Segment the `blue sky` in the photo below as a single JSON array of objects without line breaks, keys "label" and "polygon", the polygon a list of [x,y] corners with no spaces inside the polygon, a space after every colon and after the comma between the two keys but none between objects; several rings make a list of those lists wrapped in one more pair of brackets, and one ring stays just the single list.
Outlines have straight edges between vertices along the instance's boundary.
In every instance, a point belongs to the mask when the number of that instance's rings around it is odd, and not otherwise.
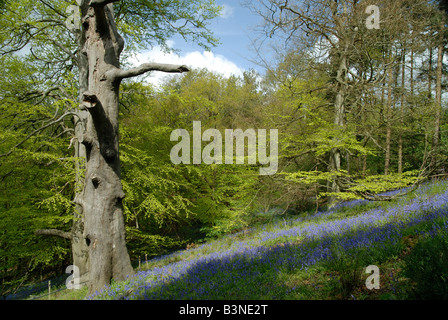
[{"label": "blue sky", "polygon": [[[222,73],[224,76],[237,75],[242,75],[242,72],[251,69],[255,69],[263,74],[263,69],[251,61],[255,59],[255,53],[251,49],[251,39],[256,36],[254,32],[255,27],[262,22],[261,17],[252,13],[248,8],[242,5],[241,0],[216,0],[217,4],[224,7],[220,16],[211,21],[209,27],[216,37],[220,40],[221,44],[216,47],[212,48],[211,52],[207,52],[202,48],[197,45],[185,42],[182,38],[178,37],[171,39],[170,45],[174,48],[180,50],[180,55],[170,54],[165,54],[157,47],[141,52],[136,58],[131,60],[135,65],[150,61],[155,62],[179,64],[184,64],[193,68],[205,67],[213,71]],[[162,79],[164,75],[155,73],[149,78],[149,82],[158,83]]]},{"label": "blue sky", "polygon": [[239,0],[232,0],[222,1],[217,0],[218,5],[224,6],[221,17],[214,19],[211,24],[211,28],[214,33],[220,40],[222,44],[214,48],[213,52],[223,56],[235,63],[242,68],[246,69],[256,66],[247,59],[253,58],[254,53],[250,49],[250,38],[254,36],[254,29],[261,21],[261,17],[252,13],[249,9],[241,5]]}]

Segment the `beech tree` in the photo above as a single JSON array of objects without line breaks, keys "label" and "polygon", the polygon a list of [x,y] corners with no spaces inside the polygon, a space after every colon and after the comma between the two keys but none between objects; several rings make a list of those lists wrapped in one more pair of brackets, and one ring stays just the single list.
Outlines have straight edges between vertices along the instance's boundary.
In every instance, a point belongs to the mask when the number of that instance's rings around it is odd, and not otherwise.
[{"label": "beech tree", "polygon": [[137,76],[153,70],[172,73],[181,73],[189,71],[188,67],[181,65],[146,63],[136,68],[126,70],[120,69],[120,55],[124,47],[124,40],[118,33],[115,21],[112,3],[118,0],[92,0],[89,4],[87,14],[82,21],[86,41],[83,50],[87,56],[88,64],[88,90],[83,93],[83,108],[89,112],[85,131],[82,135],[81,141],[86,149],[86,167],[84,188],[74,201],[82,207],[84,218],[84,236],[89,247],[90,279],[88,292],[92,293],[110,282],[112,278],[118,281],[123,280],[128,276],[134,274],[126,247],[122,200],[125,195],[123,191],[120,179],[120,166],[118,136],[118,123],[119,89],[120,83],[123,79]]}]

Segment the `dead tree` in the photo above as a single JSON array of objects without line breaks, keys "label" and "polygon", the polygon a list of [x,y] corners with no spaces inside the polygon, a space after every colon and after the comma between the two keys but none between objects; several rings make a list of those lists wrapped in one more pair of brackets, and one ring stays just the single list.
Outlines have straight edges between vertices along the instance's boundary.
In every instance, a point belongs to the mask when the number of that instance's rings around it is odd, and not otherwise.
[{"label": "dead tree", "polygon": [[84,238],[89,248],[89,295],[109,284],[111,279],[121,281],[133,274],[133,270],[125,243],[125,230],[122,201],[125,196],[120,179],[120,168],[118,130],[119,89],[122,79],[133,77],[152,71],[158,71],[174,73],[182,73],[190,70],[185,66],[167,64],[147,63],[131,70],[121,70],[120,65],[120,55],[124,47],[124,40],[119,34],[115,23],[112,3],[120,0],[91,0],[86,14],[82,19],[82,30],[85,41],[83,52],[86,56],[88,61],[88,88],[83,94],[82,109],[87,110],[88,114],[85,130],[78,139],[85,146],[86,154],[85,182],[82,191],[75,197],[75,203],[81,207],[84,220]]}]

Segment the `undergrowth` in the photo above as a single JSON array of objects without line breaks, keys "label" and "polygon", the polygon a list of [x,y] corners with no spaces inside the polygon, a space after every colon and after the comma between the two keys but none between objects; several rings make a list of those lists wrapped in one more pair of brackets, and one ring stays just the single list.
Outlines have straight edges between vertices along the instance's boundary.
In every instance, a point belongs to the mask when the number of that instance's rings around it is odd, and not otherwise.
[{"label": "undergrowth", "polygon": [[[447,299],[448,263],[447,221],[448,209],[447,181],[424,185],[409,195],[389,202],[372,202],[361,200],[343,203],[329,210],[287,219],[282,218],[265,225],[258,226],[161,257],[151,259],[137,270],[135,275],[124,282],[114,283],[90,297],[85,297],[86,290],[66,291],[55,299],[225,299],[229,300],[244,299],[302,299],[311,300],[320,299]],[[366,285],[368,275],[365,268],[370,265],[378,266],[379,273],[379,289],[368,289]]]}]

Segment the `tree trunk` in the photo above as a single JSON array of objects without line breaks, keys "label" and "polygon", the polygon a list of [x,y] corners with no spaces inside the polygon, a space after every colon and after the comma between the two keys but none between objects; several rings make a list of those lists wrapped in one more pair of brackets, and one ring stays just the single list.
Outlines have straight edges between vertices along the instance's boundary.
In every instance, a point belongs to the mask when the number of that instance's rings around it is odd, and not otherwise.
[{"label": "tree trunk", "polygon": [[400,125],[398,141],[398,173],[402,173],[403,167],[403,142],[402,135],[404,123],[403,118],[404,114],[405,92],[405,73],[406,59],[406,55],[404,51],[404,49],[401,50],[403,50],[402,54],[401,75],[401,88],[402,88],[400,104]]},{"label": "tree trunk", "polygon": [[82,207],[85,221],[84,238],[89,247],[89,260],[90,264],[89,273],[89,295],[99,290],[110,282],[112,278],[120,281],[133,272],[126,246],[122,201],[124,197],[120,177],[120,168],[118,144],[118,106],[119,82],[112,77],[107,77],[107,72],[115,68],[119,68],[119,57],[124,45],[123,40],[116,31],[113,15],[113,6],[108,4],[90,7],[83,23],[86,35],[85,50],[88,60],[88,91],[84,92],[84,106],[89,112],[86,129],[80,141],[84,143],[86,150],[86,167],[84,188],[77,201]]},{"label": "tree trunk", "polygon": [[[392,67],[389,67],[388,72],[388,94],[387,98],[385,114],[386,128],[386,134],[385,157],[385,162],[384,175],[388,175],[390,167],[391,133],[392,130],[391,125],[392,98],[392,94],[393,76],[393,71]],[[392,57],[390,60],[392,61]]]},{"label": "tree trunk", "polygon": [[445,21],[443,16],[440,23],[439,33],[438,46],[437,62],[436,77],[436,92],[435,101],[436,105],[434,125],[434,132],[432,141],[431,160],[431,169],[434,169],[436,165],[436,161],[439,141],[440,128],[441,114],[441,106],[442,84],[443,61],[444,39],[443,33],[444,31]]},{"label": "tree trunk", "polygon": [[366,177],[367,169],[367,154],[363,155],[362,173],[362,178],[365,178]]},{"label": "tree trunk", "polygon": [[410,92],[412,98],[414,94],[414,50],[413,43],[411,47],[410,60]]},{"label": "tree trunk", "polygon": [[398,138],[398,167],[397,171],[398,173],[402,173],[403,169],[403,141],[401,131]]},{"label": "tree trunk", "polygon": [[125,195],[123,191],[120,176],[120,161],[119,157],[118,128],[119,88],[122,79],[139,75],[154,70],[179,73],[188,71],[188,67],[159,64],[144,64],[137,68],[126,71],[120,69],[119,58],[124,46],[124,41],[117,31],[114,19],[112,3],[118,0],[91,0],[88,8],[87,15],[83,17],[83,31],[85,35],[85,42],[84,51],[87,56],[88,64],[88,90],[83,93],[83,108],[88,111],[86,127],[79,141],[85,145],[86,159],[85,181],[82,192],[78,194],[75,202],[81,206],[84,218],[84,238],[89,248],[89,294],[99,291],[113,279],[120,281],[133,274],[133,270],[125,241],[125,230],[122,201]]},{"label": "tree trunk", "polygon": [[386,139],[385,164],[384,175],[388,175],[389,174],[390,160],[390,156],[391,138],[391,127],[389,119],[387,123],[386,134]]},{"label": "tree trunk", "polygon": [[430,43],[429,53],[428,68],[428,98],[431,99],[432,97],[432,68],[433,68],[432,64],[432,60],[433,52],[432,43]]},{"label": "tree trunk", "polygon": [[[335,113],[334,118],[334,123],[336,130],[340,129],[344,126],[345,106],[345,97],[346,91],[345,84],[345,80],[347,68],[347,65],[345,53],[342,54],[339,67],[337,72],[338,88],[337,93],[335,98],[334,109]],[[330,153],[330,171],[340,171],[341,167],[341,151],[337,148],[333,148]],[[337,179],[335,176],[331,184],[331,192],[339,192],[340,190]],[[334,196],[330,200],[330,205],[333,205],[335,201]],[[335,140],[338,140],[338,137],[334,137]]]},{"label": "tree trunk", "polygon": [[[344,126],[347,89],[348,55],[354,41],[355,34],[349,35],[346,31],[348,22],[346,17],[341,16],[337,14],[337,2],[333,2],[330,4],[332,11],[333,17],[336,27],[338,36],[339,34],[337,56],[338,54],[338,68],[336,71],[336,94],[334,104],[334,124],[336,131],[342,130]],[[339,172],[341,168],[341,150],[336,147],[330,151],[330,165],[329,172],[334,171]],[[331,183],[331,192],[337,193],[340,192],[339,182],[336,176]],[[335,205],[335,197],[331,197],[329,200],[331,206]],[[337,137],[332,138],[338,143],[339,138]]]}]

